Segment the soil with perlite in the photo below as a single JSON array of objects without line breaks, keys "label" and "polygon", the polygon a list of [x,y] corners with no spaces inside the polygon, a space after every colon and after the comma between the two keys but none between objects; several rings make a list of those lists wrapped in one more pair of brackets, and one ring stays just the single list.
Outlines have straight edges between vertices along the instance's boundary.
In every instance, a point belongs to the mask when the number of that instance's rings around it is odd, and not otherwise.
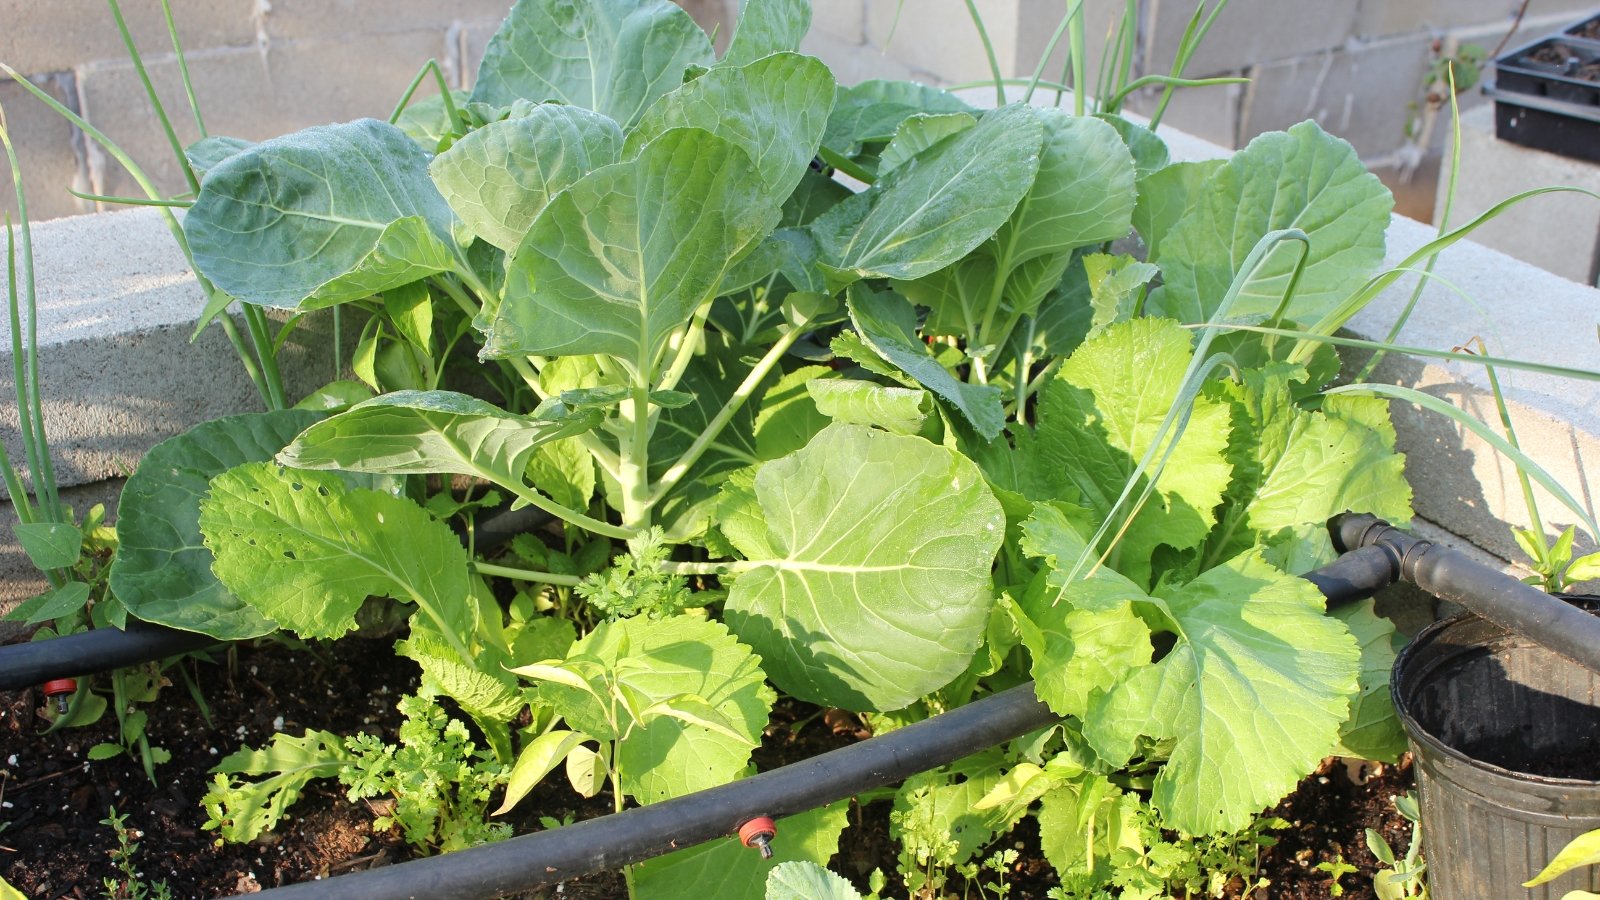
[{"label": "soil with perlite", "polygon": [[[394,702],[416,685],[416,666],[375,643],[347,639],[312,651],[269,644],[213,651],[214,662],[184,661],[207,701],[209,722],[177,676],[148,709],[150,741],[173,753],[152,784],[138,762],[126,756],[86,763],[87,748],[115,738],[115,717],[109,713],[94,726],[41,735],[43,699],[36,690],[0,693],[0,875],[32,899],[107,897],[106,880],[121,877],[110,856],[118,844],[113,830],[102,822],[114,807],[139,834],[134,864],[148,885],[164,879],[174,898],[211,898],[332,876],[407,860],[412,853],[395,832],[373,833],[373,812],[366,803],[350,803],[335,781],[314,782],[277,832],[251,845],[218,845],[198,803],[216,760],[243,745],[262,746],[276,729],[322,728],[339,733],[372,731],[392,741],[400,718]],[[1343,898],[1370,900],[1376,861],[1366,847],[1365,829],[1376,828],[1402,853],[1410,838],[1410,824],[1396,814],[1391,799],[1412,787],[1407,765],[1358,771],[1332,760],[1273,811],[1292,824],[1261,857],[1261,874],[1272,881],[1262,900],[1304,900],[1334,896],[1331,880],[1316,864],[1341,859],[1359,870],[1342,877]],[[756,758],[763,770],[844,745],[864,737],[848,715],[820,715],[801,704],[782,704]],[[833,868],[863,886],[874,868],[893,872],[896,849],[888,834],[887,803],[855,808]],[[1020,852],[1008,879],[1011,900],[1042,900],[1057,881],[1041,854],[1031,819],[1000,840]],[[519,833],[538,829],[539,816],[585,818],[609,811],[607,796],[584,802],[555,777],[521,804],[512,819]],[[576,900],[625,897],[620,876],[602,874],[529,895]],[[962,897],[959,878],[950,891]]]}]

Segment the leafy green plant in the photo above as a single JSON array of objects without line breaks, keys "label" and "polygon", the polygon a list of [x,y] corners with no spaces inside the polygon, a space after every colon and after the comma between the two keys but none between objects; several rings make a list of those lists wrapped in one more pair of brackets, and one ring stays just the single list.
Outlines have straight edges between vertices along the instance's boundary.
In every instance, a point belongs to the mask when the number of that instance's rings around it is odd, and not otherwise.
[{"label": "leafy green plant", "polygon": [[[811,19],[804,0],[749,0],[723,57],[683,11],[665,0],[519,1],[488,45],[472,91],[408,104],[425,70],[391,117],[308,129],[256,144],[212,136],[189,148],[197,183],[181,234],[207,284],[257,312],[357,308],[376,313],[351,363],[361,384],[330,387],[301,408],[207,423],[157,448],[130,480],[109,589],[132,615],[235,640],[282,630],[310,639],[345,636],[378,604],[409,627],[395,649],[421,667],[424,695],[453,699],[484,738],[417,698],[399,746],[314,732],[226,757],[206,801],[209,829],[245,841],[274,826],[311,777],[342,777],[354,795],[396,794],[395,819],[418,846],[445,850],[495,836],[482,805],[503,777],[502,814],[558,768],[584,797],[610,790],[613,809],[660,801],[744,777],[777,693],[899,725],[1027,679],[1066,724],[911,780],[896,792],[892,820],[907,889],[933,895],[956,875],[985,892],[993,838],[1032,814],[1068,896],[1213,894],[1235,876],[1258,887],[1254,858],[1279,823],[1259,816],[1332,752],[1397,753],[1386,682],[1394,629],[1367,606],[1333,616],[1301,574],[1332,558],[1325,520],[1353,507],[1403,523],[1411,514],[1387,398],[1415,399],[1393,386],[1336,386],[1338,329],[1379,291],[1486,220],[1446,232],[1395,269],[1379,272],[1392,199],[1347,145],[1308,122],[1258,139],[1226,160],[1174,164],[1157,134],[1115,113],[1130,89],[1132,7],[1125,13],[1097,102],[1076,91],[1074,112],[1012,103],[981,110],[955,94],[893,80],[839,87],[825,65],[796,51]],[[684,849],[628,871],[639,896],[754,896],[777,864],[831,857],[846,816],[839,806],[787,819],[774,863],[725,842]],[[442,521],[476,504],[438,489],[461,478],[553,519],[489,562]],[[1087,86],[1082,15],[1063,17],[1072,85]],[[1168,91],[1221,5],[1192,19]],[[476,350],[471,380],[450,378]],[[775,880],[820,878],[802,865]]]},{"label": "leafy green plant", "polygon": [[[1047,702],[1079,721],[1089,750],[1108,772],[1137,761],[1154,775],[1154,802],[1173,826],[1197,834],[1243,827],[1333,747],[1360,683],[1361,648],[1295,573],[1329,556],[1321,521],[1352,504],[1403,520],[1408,496],[1378,401],[1312,399],[1331,373],[1322,357],[1296,365],[1272,338],[1192,336],[1188,327],[1262,316],[1279,326],[1322,318],[1378,264],[1389,198],[1344,145],[1309,125],[1262,139],[1223,164],[1170,164],[1157,137],[1125,120],[1014,105],[984,112],[942,92],[887,82],[837,89],[825,67],[793,52],[806,23],[804,3],[751,3],[724,60],[666,3],[584,8],[600,34],[639,14],[666,52],[637,57],[545,29],[537,0],[524,0],[492,42],[473,92],[426,143],[379,121],[324,127],[242,148],[211,164],[184,227],[197,263],[219,287],[249,304],[304,310],[405,294],[396,311],[440,302],[474,322],[492,369],[515,372],[532,407],[505,409],[427,384],[362,401],[208,475],[208,494],[192,501],[217,583],[258,619],[312,638],[345,634],[369,594],[416,609],[406,649],[435,684],[470,711],[505,761],[514,743],[505,723],[531,702],[536,725],[517,753],[507,804],[561,764],[579,789],[647,802],[738,776],[771,698],[755,692],[763,674],[791,697],[857,710],[896,711],[963,680],[946,704],[981,693],[985,677],[1031,669]],[[619,565],[593,576],[477,562],[412,501],[334,471],[388,479],[470,475],[592,537],[631,542]],[[477,576],[505,577],[577,591],[606,621],[562,654],[527,655],[507,634],[536,620],[494,607]],[[1213,700],[1240,689],[1278,697],[1290,732],[1218,739],[1256,713]],[[940,802],[909,790],[900,820],[929,879],[945,858],[915,840]],[[853,196],[809,167],[818,155],[871,181]],[[687,784],[669,762],[690,750],[721,761]],[[1133,228],[1150,249],[1148,262],[1102,252]],[[698,651],[674,684],[660,635]],[[1244,658],[1219,653],[1242,635],[1265,633]],[[1307,198],[1296,187],[1313,175],[1338,188]],[[506,665],[540,683],[531,695],[506,676]],[[716,579],[726,591],[689,591],[686,578]],[[305,179],[293,194],[260,194],[283,179]],[[524,545],[521,560],[560,558]],[[547,467],[556,445],[579,453]]]},{"label": "leafy green plant", "polygon": [[[317,730],[307,730],[303,736],[295,737],[282,732],[274,734],[270,745],[256,750],[244,748],[225,757],[213,769],[214,777],[200,803],[207,816],[201,827],[219,832],[218,842],[250,842],[276,827],[309,782],[315,779],[336,777],[350,761],[351,755],[340,736]],[[254,781],[235,776],[265,776]]]},{"label": "leafy green plant", "polygon": [[1325,860],[1316,864],[1313,868],[1329,875],[1331,882],[1329,886],[1329,894],[1333,897],[1344,896],[1345,888],[1339,880],[1345,875],[1359,871],[1358,867],[1350,864],[1344,859],[1342,854],[1337,854],[1334,860]]},{"label": "leafy green plant", "polygon": [[103,880],[104,897],[108,900],[170,900],[172,893],[164,878],[148,883],[136,867],[135,858],[139,850],[141,833],[127,824],[127,816],[111,808],[106,819],[101,820],[101,824],[111,828],[115,834],[118,846],[109,852],[114,865],[120,873],[120,877],[113,878],[109,877]]},{"label": "leafy green plant", "polygon": [[1418,810],[1416,792],[1392,798],[1397,811],[1412,823],[1411,841],[1403,857],[1397,855],[1384,838],[1374,829],[1366,829],[1367,846],[1384,867],[1374,875],[1373,886],[1380,900],[1401,900],[1405,898],[1429,898],[1429,892],[1426,877],[1427,866],[1422,857],[1421,818]]},{"label": "leafy green plant", "polygon": [[398,702],[405,719],[399,730],[399,745],[390,745],[369,734],[353,735],[344,741],[351,760],[338,773],[350,800],[392,796],[393,812],[378,816],[372,827],[379,832],[397,824],[408,843],[427,851],[447,852],[510,837],[509,825],[485,821],[491,795],[505,783],[509,768],[495,760],[491,751],[477,749],[462,721],[452,719],[432,700],[418,696],[405,696]]},{"label": "leafy green plant", "polygon": [[509,768],[473,741],[465,724],[449,717],[434,699],[410,694],[398,702],[404,718],[395,745],[369,733],[345,737],[313,729],[298,737],[276,733],[270,745],[259,750],[243,749],[227,756],[213,770],[216,774],[201,803],[208,816],[202,827],[219,832],[219,841],[248,842],[273,829],[312,779],[337,777],[351,800],[380,799],[373,830],[382,831],[397,825],[406,841],[422,852],[446,852],[509,837],[507,825],[485,820],[491,795],[507,782]]}]

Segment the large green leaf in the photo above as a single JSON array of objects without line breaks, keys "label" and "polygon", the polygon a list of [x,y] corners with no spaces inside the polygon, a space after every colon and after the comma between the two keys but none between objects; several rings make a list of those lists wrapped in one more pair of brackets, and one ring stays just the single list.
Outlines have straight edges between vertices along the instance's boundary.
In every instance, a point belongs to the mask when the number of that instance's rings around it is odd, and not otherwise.
[{"label": "large green leaf", "polygon": [[1073,116],[1060,109],[1041,109],[1036,111],[1044,130],[1037,177],[1008,220],[995,235],[995,254],[1006,272],[1036,257],[1063,254],[1082,246],[1115,240],[1128,235],[1135,199],[1133,158],[1114,128],[1097,118]]},{"label": "large green leaf", "polygon": [[743,65],[773,54],[786,51],[797,51],[809,30],[812,18],[812,9],[809,0],[741,0],[738,19],[733,37],[721,62],[725,65]]},{"label": "large green leaf", "polygon": [[366,118],[352,123],[310,128],[252,146],[220,162],[208,174],[198,198],[184,220],[185,233],[198,270],[229,295],[248,303],[287,308],[313,309],[359,299],[453,268],[450,209],[427,175],[428,155],[397,127]]},{"label": "large green leaf", "polygon": [[825,146],[846,156],[857,156],[864,143],[882,143],[891,140],[902,122],[914,114],[971,112],[972,107],[955,95],[936,88],[909,81],[869,80],[853,86],[841,88],[824,136]]},{"label": "large green leaf", "polygon": [[792,194],[816,153],[834,99],[835,87],[830,69],[816,58],[781,52],[741,66],[720,66],[683,85],[654,104],[627,137],[627,155],[673,128],[699,128],[717,135],[743,150],[756,166],[764,196],[773,205],[780,205]]},{"label": "large green leaf", "polygon": [[1031,669],[1039,698],[1059,714],[1083,717],[1087,712],[1091,698],[1120,684],[1131,672],[1151,661],[1150,629],[1135,613],[1132,602],[1144,599],[1146,593],[1126,578],[1103,566],[1069,583],[1066,578],[1087,548],[1086,539],[1058,508],[1049,504],[1036,504],[1034,514],[1023,523],[1022,551],[1045,561],[1048,567],[1046,580],[1033,586],[1019,604],[1021,638],[1031,657]]},{"label": "large green leaf", "polygon": [[1206,572],[1197,579],[1139,604],[1176,642],[1168,654],[1105,695],[1084,719],[1085,737],[1113,764],[1125,762],[1137,735],[1172,741],[1170,756],[1155,780],[1151,799],[1170,827],[1194,835],[1244,828],[1252,816],[1282,798],[1336,746],[1361,666],[1360,650],[1344,625],[1323,613],[1324,598],[1311,583],[1278,570],[1249,553]]},{"label": "large green leaf", "polygon": [[917,318],[915,310],[905,299],[891,292],[879,293],[854,285],[849,292],[848,305],[852,323],[863,342],[884,360],[956,408],[984,439],[993,440],[1004,429],[1005,421],[1000,390],[995,386],[969,384],[958,379],[935,358],[926,343],[917,335]]},{"label": "large green leaf", "polygon": [[1346,395],[1325,398],[1319,411],[1302,408],[1293,393],[1307,377],[1304,368],[1279,364],[1263,370],[1246,371],[1240,383],[1222,389],[1234,404],[1236,418],[1231,450],[1235,473],[1220,523],[1208,542],[1207,558],[1219,561],[1254,547],[1268,547],[1275,565],[1297,574],[1328,562],[1334,553],[1324,524],[1333,515],[1351,509],[1369,511],[1390,521],[1409,521],[1411,490],[1404,478],[1404,457],[1394,451],[1395,436],[1384,401]]},{"label": "large green leaf", "polygon": [[518,0],[484,51],[470,100],[506,108],[519,99],[537,102],[551,100],[600,112],[626,127],[632,125],[655,99],[679,86],[689,66],[710,66],[716,61],[709,38],[682,8],[665,0],[592,0],[580,3],[569,0]]},{"label": "large green leaf", "polygon": [[[773,857],[768,860],[730,836],[671,853],[633,866],[631,873],[635,896],[649,900],[756,900],[762,896],[770,874],[801,863],[824,864],[838,850],[840,836],[848,822],[849,801],[843,801],[777,820],[778,838],[772,842]],[[805,900],[824,900],[828,895],[802,894]]]},{"label": "large green leaf", "polygon": [[[743,773],[766,725],[774,696],[765,683],[760,660],[720,623],[683,615],[665,619],[635,618],[604,623],[571,647],[560,666],[582,674],[602,698],[611,696],[606,684],[629,697],[629,703],[616,705],[615,714],[621,718],[613,729],[612,713],[590,692],[548,680],[539,689],[569,726],[604,741],[619,741],[617,756],[623,792],[647,804],[727,783]],[[733,733],[700,726],[669,715],[647,713],[654,704],[687,705],[691,702],[715,712]]]},{"label": "large green leaf", "polygon": [[[1003,513],[975,465],[959,454],[916,437],[898,436],[860,426],[835,424],[820,432],[803,450],[761,466],[753,488],[767,526],[767,543],[737,545],[754,566],[734,580],[725,615],[733,630],[760,652],[773,681],[787,692],[808,701],[860,710],[895,710],[945,685],[965,668],[981,638],[993,604],[990,569],[1004,531]],[[770,547],[774,556],[758,559]]]},{"label": "large green leaf", "polygon": [[830,424],[831,419],[818,410],[807,385],[813,380],[831,377],[831,369],[825,366],[804,366],[782,376],[762,395],[759,411],[752,424],[759,459],[771,460],[800,449],[818,432]]},{"label": "large green leaf", "polygon": [[1338,755],[1380,761],[1396,762],[1408,747],[1408,741],[1393,704],[1390,686],[1391,675],[1396,655],[1407,639],[1397,632],[1392,622],[1376,614],[1371,598],[1339,607],[1330,614],[1343,622],[1361,646],[1361,669],[1359,677],[1359,692],[1352,698],[1350,714],[1341,728]]},{"label": "large green leaf", "polygon": [[932,308],[939,328],[958,328],[977,339],[988,339],[980,325],[995,320],[999,311],[1001,321],[1033,313],[1048,292],[1060,282],[1072,250],[1117,239],[1128,235],[1136,197],[1134,161],[1114,127],[1096,118],[1074,116],[1058,108],[1034,111],[1044,128],[1037,178],[1010,216],[978,254],[902,288],[915,302]]},{"label": "large green leaf", "polygon": [[532,108],[527,115],[493,122],[466,135],[434,160],[429,168],[436,185],[457,215],[475,235],[508,252],[514,251],[551,198],[592,170],[620,161],[623,136],[620,127],[608,117],[575,106],[542,104]]},{"label": "large green leaf", "polygon": [[212,572],[213,553],[205,547],[200,527],[200,508],[212,478],[244,462],[267,462],[300,431],[320,419],[317,413],[298,411],[235,415],[201,424],[150,449],[125,485],[119,503],[118,531],[119,549],[109,573],[111,591],[134,617],[171,627],[201,632],[223,640],[238,640],[270,633],[277,626],[230,592]]},{"label": "large green leaf", "polygon": [[825,263],[849,278],[887,277],[907,280],[922,277],[957,261],[993,235],[1007,219],[1033,183],[1039,164],[1042,125],[1034,109],[1014,104],[984,114],[976,127],[960,132],[892,170],[865,191],[838,204],[811,224]]},{"label": "large green leaf", "polygon": [[922,428],[931,410],[928,392],[918,389],[881,385],[874,382],[839,378],[810,380],[805,386],[818,412],[834,421],[879,427],[896,434],[917,434]]},{"label": "large green leaf", "polygon": [[[1192,207],[1158,243],[1154,261],[1163,268],[1165,287],[1151,297],[1150,311],[1192,323],[1204,322],[1216,311],[1248,255],[1265,235],[1277,229],[1298,228],[1310,237],[1309,257],[1284,317],[1295,321],[1314,320],[1360,286],[1384,259],[1384,236],[1394,201],[1388,190],[1365,168],[1349,144],[1324,132],[1315,122],[1307,121],[1285,131],[1260,135],[1207,179]],[[1229,317],[1268,316],[1280,307],[1304,245],[1290,240],[1274,248],[1244,284]]]},{"label": "large green leaf", "polygon": [[435,473],[475,475],[506,484],[521,484],[530,455],[540,446],[587,432],[599,418],[596,414],[575,415],[559,421],[546,421],[513,414],[470,396],[446,391],[398,391],[366,401],[304,430],[278,457],[280,463],[302,469],[337,469],[398,475]]},{"label": "large green leaf", "polygon": [[1225,159],[1173,163],[1148,172],[1140,172],[1137,181],[1139,199],[1134,212],[1133,224],[1148,248],[1150,258],[1159,255],[1162,241],[1171,233],[1173,228],[1201,198],[1203,185],[1226,163]]},{"label": "large green leaf", "polygon": [[849,881],[827,869],[822,864],[806,861],[782,863],[769,874],[765,888],[765,900],[862,900],[862,896]]},{"label": "large green leaf", "polygon": [[474,631],[476,607],[471,598],[467,554],[451,530],[410,501],[367,489],[347,490],[338,476],[320,472],[286,470],[268,463],[245,463],[211,479],[211,493],[200,504],[199,526],[216,560],[212,568],[220,581],[257,611],[305,637],[336,637],[356,628],[356,613],[368,596],[383,596],[414,603],[437,624],[440,634],[458,636]]},{"label": "large green leaf", "polygon": [[[1065,473],[1100,522],[1105,520],[1158,435],[1171,407],[1177,402],[1192,354],[1190,334],[1172,321],[1142,318],[1114,325],[1079,347],[1041,393],[1035,430],[1018,433],[1017,442],[1029,466],[1049,473]],[[1231,472],[1226,456],[1230,422],[1228,405],[1198,396],[1187,425],[1155,483],[1155,491],[1122,534],[1111,557],[1113,568],[1139,584],[1148,584],[1152,576],[1151,557],[1160,545],[1183,551],[1200,546],[1210,532]],[[1165,449],[1172,441],[1170,432],[1158,446]]]},{"label": "large green leaf", "polygon": [[608,353],[642,368],[651,366],[672,330],[686,324],[694,310],[712,297],[735,258],[773,229],[779,209],[766,199],[757,170],[742,150],[707,131],[675,128],[646,145],[635,159],[596,170],[553,198],[509,263],[505,295],[493,322],[483,355]]},{"label": "large green leaf", "polygon": [[878,175],[882,176],[908,161],[946,138],[975,126],[978,120],[976,115],[964,112],[951,113],[920,113],[909,117],[899,124],[893,137],[879,155]]}]

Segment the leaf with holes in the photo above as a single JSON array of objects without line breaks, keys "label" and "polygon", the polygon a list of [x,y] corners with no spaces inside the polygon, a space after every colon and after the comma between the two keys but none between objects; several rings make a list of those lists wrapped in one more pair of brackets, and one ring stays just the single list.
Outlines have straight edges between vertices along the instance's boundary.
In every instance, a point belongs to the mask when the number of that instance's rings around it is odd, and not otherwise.
[{"label": "leaf with holes", "polygon": [[[356,628],[355,614],[368,596],[376,595],[414,603],[437,624],[440,633],[457,641],[474,630],[476,605],[471,601],[467,554],[450,529],[410,501],[367,489],[347,489],[337,476],[321,472],[286,470],[268,463],[245,463],[212,479],[210,493],[200,504],[199,526],[216,558],[213,569],[221,583],[262,615],[305,637],[336,637]],[[464,646],[455,646],[458,655],[472,658]]]},{"label": "leaf with holes", "polygon": [[300,432],[321,418],[314,412],[286,411],[233,416],[203,423],[150,449],[125,485],[120,500],[118,527],[119,549],[110,571],[110,589],[131,615],[150,622],[203,633],[225,640],[241,640],[275,631],[275,623],[235,595],[213,572],[213,552],[205,546],[200,524],[201,506],[212,478],[245,462],[267,462]]}]

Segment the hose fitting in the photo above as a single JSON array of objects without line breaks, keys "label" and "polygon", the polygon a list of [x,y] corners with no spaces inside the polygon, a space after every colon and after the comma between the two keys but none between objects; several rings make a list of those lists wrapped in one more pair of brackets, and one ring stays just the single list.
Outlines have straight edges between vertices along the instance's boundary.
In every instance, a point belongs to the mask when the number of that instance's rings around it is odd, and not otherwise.
[{"label": "hose fitting", "polygon": [[770,845],[775,838],[777,829],[775,822],[771,817],[762,816],[749,820],[740,826],[738,834],[743,846],[758,849],[764,859],[771,859],[774,853]]}]

